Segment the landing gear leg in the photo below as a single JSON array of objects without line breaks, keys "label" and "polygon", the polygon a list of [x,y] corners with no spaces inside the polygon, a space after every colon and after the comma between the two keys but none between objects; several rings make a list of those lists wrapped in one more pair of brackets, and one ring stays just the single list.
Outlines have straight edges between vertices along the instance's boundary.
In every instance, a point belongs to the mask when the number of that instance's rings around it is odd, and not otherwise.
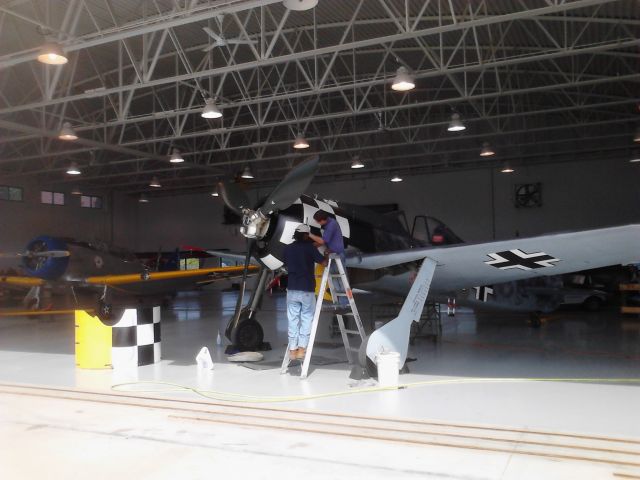
[{"label": "landing gear leg", "polygon": [[247,307],[242,308],[238,304],[236,314],[231,319],[228,324],[225,331],[225,335],[232,343],[231,349],[242,351],[271,350],[270,344],[263,342],[264,338],[264,333],[256,314],[261,302],[269,273],[268,269],[263,268],[260,272],[257,284]]}]

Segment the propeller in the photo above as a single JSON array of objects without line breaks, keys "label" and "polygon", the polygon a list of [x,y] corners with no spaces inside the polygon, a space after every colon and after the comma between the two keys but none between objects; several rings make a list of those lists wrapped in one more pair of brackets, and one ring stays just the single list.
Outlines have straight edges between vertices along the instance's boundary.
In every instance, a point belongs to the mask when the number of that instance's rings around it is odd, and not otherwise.
[{"label": "propeller", "polygon": [[70,256],[70,252],[66,250],[54,250],[37,252],[28,250],[24,252],[16,252],[0,253],[0,258],[57,258],[68,257]]},{"label": "propeller", "polygon": [[230,210],[239,215],[243,215],[245,209],[250,208],[250,202],[248,197],[244,191],[235,183],[218,182],[218,188],[219,192],[224,202]]},{"label": "propeller", "polygon": [[241,285],[234,317],[227,329],[228,334],[234,330],[239,323],[242,312],[241,308],[243,302],[248,269],[256,240],[263,238],[268,229],[271,216],[278,211],[288,208],[300,197],[309,186],[319,166],[319,156],[315,155],[291,170],[271,192],[260,206],[252,210],[249,206],[249,199],[245,192],[236,184],[222,182],[218,184],[222,199],[232,211],[243,216],[242,221],[241,233],[247,238],[247,246]]},{"label": "propeller", "polygon": [[215,42],[207,46],[202,49],[203,52],[207,52],[213,49],[213,48],[236,44],[255,44],[258,42],[254,40],[238,38],[228,39],[214,32],[208,27],[203,27],[203,29]]}]

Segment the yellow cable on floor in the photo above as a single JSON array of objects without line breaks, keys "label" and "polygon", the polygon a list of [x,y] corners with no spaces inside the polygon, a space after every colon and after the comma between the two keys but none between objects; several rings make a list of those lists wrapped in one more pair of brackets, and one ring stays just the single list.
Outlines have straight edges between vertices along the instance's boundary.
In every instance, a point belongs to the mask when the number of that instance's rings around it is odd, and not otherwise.
[{"label": "yellow cable on floor", "polygon": [[[148,381],[130,382],[113,385],[111,390],[124,392],[153,393],[188,391],[209,399],[222,401],[252,403],[273,403],[299,401],[385,391],[389,391],[424,386],[434,386],[450,384],[500,383],[551,382],[592,383],[617,383],[640,384],[640,378],[616,378],[612,379],[596,378],[591,379],[587,378],[465,378],[461,379],[448,379],[423,381],[400,384],[396,387],[372,387],[341,391],[307,395],[277,396],[257,396],[230,392],[210,391],[168,382],[154,381]],[[146,390],[135,388],[127,388],[138,385],[156,385],[170,388]]]}]

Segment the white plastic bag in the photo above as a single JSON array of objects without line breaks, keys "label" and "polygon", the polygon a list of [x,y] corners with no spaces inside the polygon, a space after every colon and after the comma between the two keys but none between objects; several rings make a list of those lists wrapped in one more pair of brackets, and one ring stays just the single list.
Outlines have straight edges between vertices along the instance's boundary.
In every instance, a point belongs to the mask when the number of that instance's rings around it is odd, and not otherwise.
[{"label": "white plastic bag", "polygon": [[197,365],[199,369],[204,369],[209,370],[213,369],[213,362],[209,351],[207,347],[202,347],[198,354],[197,353],[196,359]]}]

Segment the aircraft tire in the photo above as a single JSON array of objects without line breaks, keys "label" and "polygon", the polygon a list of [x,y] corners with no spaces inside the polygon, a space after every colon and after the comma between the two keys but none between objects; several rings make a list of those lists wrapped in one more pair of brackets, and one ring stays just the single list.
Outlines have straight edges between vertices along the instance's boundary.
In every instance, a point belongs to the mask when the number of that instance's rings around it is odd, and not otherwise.
[{"label": "aircraft tire", "polygon": [[122,309],[114,308],[113,304],[99,300],[96,313],[101,322],[105,325],[110,327],[115,325],[119,321],[122,316],[123,311]]},{"label": "aircraft tire", "polygon": [[257,350],[262,346],[264,338],[264,333],[260,323],[253,319],[241,320],[233,334],[233,343],[236,348],[241,351],[253,351]]}]

